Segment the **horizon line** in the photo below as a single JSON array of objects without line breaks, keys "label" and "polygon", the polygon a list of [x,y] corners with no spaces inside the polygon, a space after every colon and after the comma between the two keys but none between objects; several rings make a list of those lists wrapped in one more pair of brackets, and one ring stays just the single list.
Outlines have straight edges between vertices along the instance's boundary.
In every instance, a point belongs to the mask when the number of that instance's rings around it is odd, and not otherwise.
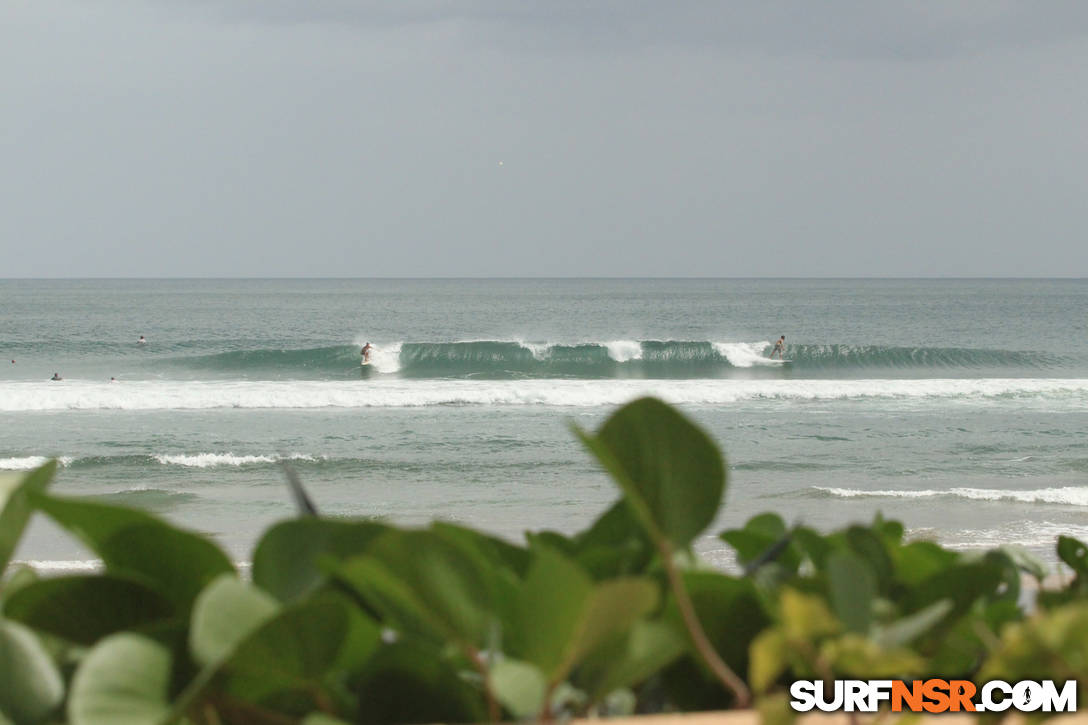
[{"label": "horizon line", "polygon": [[2,282],[27,281],[364,281],[597,281],[601,280],[690,281],[730,280],[739,281],[816,281],[825,280],[888,281],[1077,281],[1088,280],[1088,276],[884,276],[877,275],[859,276],[618,276],[522,276],[513,275],[509,276],[106,276],[0,277]]}]

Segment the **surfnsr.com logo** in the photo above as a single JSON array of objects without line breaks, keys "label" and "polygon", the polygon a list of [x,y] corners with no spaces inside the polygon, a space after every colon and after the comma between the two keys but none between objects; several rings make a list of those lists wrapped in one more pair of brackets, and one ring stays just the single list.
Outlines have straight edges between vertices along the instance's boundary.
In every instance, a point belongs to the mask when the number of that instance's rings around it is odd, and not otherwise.
[{"label": "surfnsr.com logo", "polygon": [[790,688],[791,706],[794,711],[807,712],[815,709],[826,712],[838,711],[876,713],[887,703],[892,712],[940,713],[947,712],[1001,712],[1012,709],[1022,712],[1077,712],[1077,683],[1074,679],[1058,684],[1051,680],[1009,682],[994,680],[978,685],[966,680],[927,679],[907,682],[895,680],[836,680],[825,685],[825,681],[801,680],[793,682]]}]

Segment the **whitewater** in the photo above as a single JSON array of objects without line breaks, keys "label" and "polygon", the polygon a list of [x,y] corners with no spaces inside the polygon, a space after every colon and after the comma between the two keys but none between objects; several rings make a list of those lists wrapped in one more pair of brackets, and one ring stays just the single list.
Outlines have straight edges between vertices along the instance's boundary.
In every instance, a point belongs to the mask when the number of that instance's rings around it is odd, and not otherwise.
[{"label": "whitewater", "polygon": [[232,381],[226,382],[140,381],[105,383],[94,381],[28,382],[0,383],[0,410],[11,412],[78,410],[183,410],[229,408],[262,409],[288,409],[459,406],[520,406],[597,407],[615,405],[649,394],[679,405],[726,405],[764,401],[786,402],[867,400],[969,404],[1041,404],[1073,409],[1088,403],[1088,379],[993,379],[770,380],[766,381],[718,380],[610,380],[606,381],[558,380],[480,381],[463,380],[289,381]]}]

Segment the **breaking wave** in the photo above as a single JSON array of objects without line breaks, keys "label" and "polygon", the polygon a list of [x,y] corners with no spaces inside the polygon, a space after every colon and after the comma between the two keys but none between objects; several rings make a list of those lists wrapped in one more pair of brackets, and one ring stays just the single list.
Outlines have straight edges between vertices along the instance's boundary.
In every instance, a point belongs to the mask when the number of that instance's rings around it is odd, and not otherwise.
[{"label": "breaking wave", "polygon": [[[695,378],[728,376],[732,371],[757,368],[769,371],[784,369],[782,362],[768,358],[773,346],[768,341],[744,342],[624,340],[562,344],[540,342],[486,340],[454,342],[399,342],[375,345],[367,371],[411,377],[543,378],[548,377],[616,378]],[[961,348],[790,344],[786,354],[792,371],[874,370],[1039,369],[1060,365],[1061,357],[1035,352]],[[247,377],[329,378],[358,373],[360,345],[298,349],[259,349],[174,358],[168,364],[195,370]]]},{"label": "breaking wave", "polygon": [[1042,503],[1075,506],[1088,506],[1088,487],[1080,486],[1017,490],[1013,489],[988,489],[964,487],[957,487],[946,489],[902,490],[871,490],[824,487],[817,486],[813,489],[828,495],[845,498],[855,498],[859,497],[921,499],[943,497],[959,498],[980,501],[1009,501],[1023,503]]},{"label": "breaking wave", "polygon": [[952,404],[1007,403],[1022,406],[1036,402],[1050,407],[1071,406],[1080,410],[1088,401],[1088,379],[967,378],[923,379],[666,380],[590,380],[562,379],[514,380],[405,380],[391,376],[369,380],[339,381],[284,380],[280,381],[132,381],[117,385],[85,381],[0,383],[0,411],[211,409],[230,408],[300,409],[319,408],[413,407],[447,405],[594,407],[617,405],[642,395],[655,395],[675,404],[722,405],[744,403],[834,401],[889,401],[913,405],[930,399]]}]

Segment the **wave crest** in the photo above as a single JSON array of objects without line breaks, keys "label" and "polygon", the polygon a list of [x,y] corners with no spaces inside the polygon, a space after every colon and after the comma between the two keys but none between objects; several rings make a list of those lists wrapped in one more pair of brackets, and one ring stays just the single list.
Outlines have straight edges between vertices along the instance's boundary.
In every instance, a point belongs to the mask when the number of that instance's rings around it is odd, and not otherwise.
[{"label": "wave crest", "polygon": [[[768,341],[740,342],[633,340],[622,339],[598,342],[560,343],[489,340],[445,342],[400,342],[374,345],[369,371],[411,377],[561,377],[614,378],[637,377],[690,378],[727,376],[731,371],[758,368],[780,368],[782,362],[768,358],[772,346]],[[788,346],[786,354],[794,371],[921,369],[1035,369],[1059,365],[1060,357],[1034,352],[960,348],[801,344]],[[360,345],[285,350],[267,349],[237,351],[173,359],[170,364],[203,371],[258,376],[309,378],[329,378],[358,373]]]},{"label": "wave crest", "polygon": [[956,487],[944,490],[936,489],[912,490],[866,490],[816,486],[814,489],[835,497],[847,498],[868,497],[885,497],[915,499],[920,498],[951,497],[982,501],[1012,501],[1022,503],[1041,503],[1077,506],[1088,506],[1088,487],[1071,486],[1067,487],[1016,490],[1006,489],[987,489],[964,487]]}]

